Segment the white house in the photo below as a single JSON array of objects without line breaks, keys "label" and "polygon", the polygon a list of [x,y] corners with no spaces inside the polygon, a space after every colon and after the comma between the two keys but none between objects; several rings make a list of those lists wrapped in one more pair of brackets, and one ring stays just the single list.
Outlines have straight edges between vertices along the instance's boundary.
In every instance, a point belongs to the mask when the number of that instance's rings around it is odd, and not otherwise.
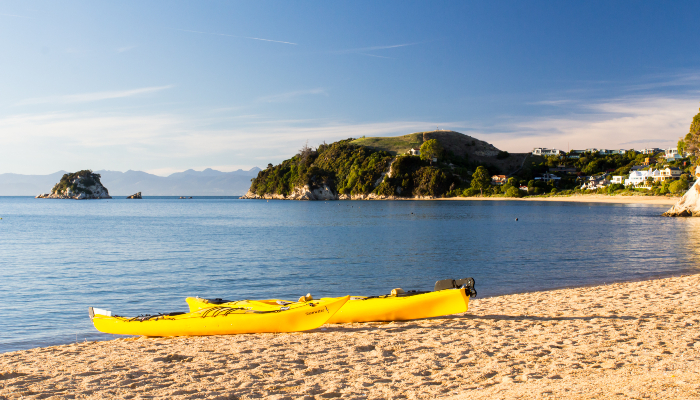
[{"label": "white house", "polygon": [[677,179],[681,177],[682,172],[679,168],[675,167],[666,167],[665,169],[659,170],[655,170],[653,176],[655,181],[663,181],[671,179]]},{"label": "white house", "polygon": [[599,188],[603,188],[609,185],[609,180],[608,182],[605,178],[605,174],[600,176],[591,176],[589,177],[587,182],[581,187],[583,189],[594,190]]},{"label": "white house", "polygon": [[420,152],[419,148],[412,148],[407,152],[411,155],[416,156],[420,156]]},{"label": "white house", "polygon": [[653,155],[654,154],[662,151],[661,149],[657,148],[646,148],[642,150],[641,149],[641,154],[649,155]]},{"label": "white house", "polygon": [[535,180],[542,180],[546,182],[552,181],[556,181],[561,179],[561,178],[553,174],[548,173],[544,173],[541,177],[536,177]]},{"label": "white house", "polygon": [[625,186],[633,185],[634,186],[642,186],[646,185],[648,178],[653,178],[653,171],[649,170],[639,170],[637,171],[631,171],[629,178],[625,180]]},{"label": "white house", "polygon": [[613,176],[611,182],[613,184],[623,184],[625,177],[623,176]]},{"label": "white house", "polygon": [[534,148],[532,152],[533,155],[546,156],[557,156],[565,154],[563,151],[557,149],[539,148]]}]

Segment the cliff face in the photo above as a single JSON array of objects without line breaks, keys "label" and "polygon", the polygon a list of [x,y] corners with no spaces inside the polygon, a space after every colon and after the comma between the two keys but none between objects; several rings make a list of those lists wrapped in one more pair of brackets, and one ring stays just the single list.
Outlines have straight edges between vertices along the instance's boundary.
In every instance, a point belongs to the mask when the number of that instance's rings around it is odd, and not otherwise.
[{"label": "cliff face", "polygon": [[54,186],[51,192],[38,195],[36,198],[73,199],[79,200],[84,199],[111,199],[108,190],[104,187],[100,181],[101,176],[89,170],[83,170],[75,173],[70,173],[64,174],[60,181]]},{"label": "cliff face", "polygon": [[677,217],[688,217],[692,216],[696,217],[700,216],[700,166],[696,167],[695,175],[697,179],[695,183],[690,188],[682,198],[669,210],[663,214],[664,216]]}]

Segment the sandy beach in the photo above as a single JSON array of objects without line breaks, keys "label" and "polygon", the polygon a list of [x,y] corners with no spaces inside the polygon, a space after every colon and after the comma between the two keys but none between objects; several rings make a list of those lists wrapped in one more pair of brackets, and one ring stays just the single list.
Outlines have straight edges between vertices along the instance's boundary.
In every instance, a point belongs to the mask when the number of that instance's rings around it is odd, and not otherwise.
[{"label": "sandy beach", "polygon": [[630,196],[616,195],[612,196],[606,195],[592,194],[590,195],[556,196],[546,197],[533,197],[517,198],[495,197],[455,197],[440,199],[437,200],[453,200],[490,201],[536,201],[559,202],[580,202],[603,203],[632,204],[665,205],[672,206],[677,203],[680,197],[653,196]]},{"label": "sandy beach", "polygon": [[336,398],[359,399],[440,398],[463,399],[580,399],[605,398],[700,399],[700,274],[663,279],[520,294],[473,300],[467,314],[417,321],[340,325],[330,325],[305,333],[176,338],[133,338],[73,344],[0,354],[0,399],[90,398],[236,399],[317,399]]}]

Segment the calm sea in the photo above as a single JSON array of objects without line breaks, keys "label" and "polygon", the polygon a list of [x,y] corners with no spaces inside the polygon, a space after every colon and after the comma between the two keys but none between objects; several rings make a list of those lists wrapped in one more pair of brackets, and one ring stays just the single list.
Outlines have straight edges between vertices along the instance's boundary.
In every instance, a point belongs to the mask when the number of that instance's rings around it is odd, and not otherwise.
[{"label": "calm sea", "polygon": [[78,341],[112,338],[94,331],[88,316],[88,305],[127,315],[187,310],[185,296],[244,298],[295,298],[308,292],[320,296],[384,294],[393,288],[431,290],[436,279],[475,277],[479,296],[484,296],[628,280],[698,271],[700,219],[666,219],[659,215],[669,207],[578,203],[459,201],[354,201],[310,202],[240,200],[233,198],[158,198],[87,201],[33,199],[25,197],[0,197],[0,293],[4,304],[0,309],[0,352]]}]

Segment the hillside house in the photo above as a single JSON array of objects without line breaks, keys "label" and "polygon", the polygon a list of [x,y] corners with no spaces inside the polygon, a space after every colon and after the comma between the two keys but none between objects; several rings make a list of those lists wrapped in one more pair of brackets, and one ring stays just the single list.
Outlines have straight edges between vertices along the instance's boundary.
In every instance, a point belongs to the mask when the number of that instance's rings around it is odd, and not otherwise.
[{"label": "hillside house", "polygon": [[659,148],[646,148],[642,150],[641,149],[641,154],[648,155],[653,155],[657,153],[663,151]]},{"label": "hillside house", "polygon": [[660,170],[653,171],[653,175],[654,181],[663,181],[676,179],[680,178],[682,172],[679,168],[675,167],[667,167]]},{"label": "hillside house", "polygon": [[581,188],[583,189],[594,190],[608,186],[611,182],[607,180],[605,175],[601,175],[599,176],[590,176],[587,181]]},{"label": "hillside house", "polygon": [[562,151],[557,149],[539,148],[534,148],[532,152],[533,155],[546,156],[558,156],[566,154]]},{"label": "hillside house", "polygon": [[647,170],[641,170],[637,171],[631,171],[629,178],[625,180],[625,186],[629,186],[631,185],[637,187],[642,187],[646,186],[649,178],[653,178],[653,171]]},{"label": "hillside house", "polygon": [[641,164],[644,166],[649,166],[657,163],[657,160],[655,158],[651,157],[648,157],[644,159],[646,160]]},{"label": "hillside house", "polygon": [[506,175],[493,175],[491,181],[492,184],[495,185],[502,185],[506,183],[507,182],[507,178]]},{"label": "hillside house", "polygon": [[681,160],[679,159],[685,158],[689,156],[689,153],[687,152],[680,153],[677,148],[669,148],[665,150],[665,154],[664,156],[666,160],[670,162],[672,161]]},{"label": "hillside house", "polygon": [[611,182],[613,184],[624,184],[624,181],[625,177],[623,176],[613,176]]},{"label": "hillside house", "polygon": [[533,178],[536,180],[541,180],[545,182],[555,181],[553,182],[555,182],[561,179],[561,178],[553,174],[549,173],[545,173],[540,177]]},{"label": "hillside house", "polygon": [[419,148],[412,148],[408,151],[408,155],[409,154],[413,156],[420,156],[420,152]]},{"label": "hillside house", "polygon": [[570,150],[568,154],[567,153],[567,157],[573,159],[577,159],[581,157],[585,152],[585,150]]}]

